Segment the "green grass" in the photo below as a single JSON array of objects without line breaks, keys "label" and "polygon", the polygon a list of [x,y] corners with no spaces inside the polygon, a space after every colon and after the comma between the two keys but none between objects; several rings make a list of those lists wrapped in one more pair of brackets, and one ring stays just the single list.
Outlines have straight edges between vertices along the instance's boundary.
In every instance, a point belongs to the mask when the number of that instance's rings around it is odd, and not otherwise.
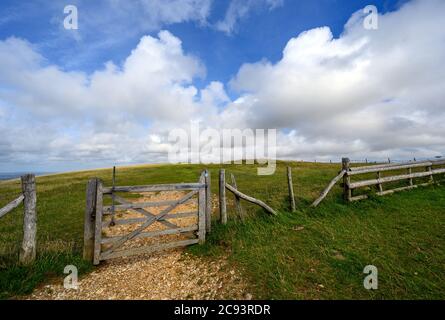
[{"label": "green grass", "polygon": [[[243,272],[255,297],[268,299],[445,299],[445,187],[437,186],[419,189],[381,198],[376,198],[353,204],[346,204],[341,200],[341,189],[337,186],[318,209],[309,209],[309,205],[340,169],[340,164],[291,163],[299,212],[288,213],[286,170],[287,163],[280,163],[274,176],[257,176],[255,166],[225,166],[228,173],[227,178],[230,183],[230,173],[235,173],[239,190],[264,201],[281,212],[278,217],[271,217],[253,205],[243,203],[249,218],[243,223],[235,215],[232,197],[229,193],[229,224],[225,226],[215,224],[206,244],[189,248],[193,254],[210,256],[227,255],[231,263]],[[77,265],[82,273],[93,269],[88,263],[81,262],[81,254],[86,182],[91,177],[103,178],[105,185],[111,185],[111,169],[38,178],[38,259],[32,267],[21,267],[16,264],[18,248],[21,240],[22,208],[18,208],[0,220],[0,298],[8,298],[29,293],[35,286],[51,277],[63,275],[63,267],[68,264]],[[191,165],[117,168],[117,185],[132,185],[197,181],[203,166]],[[370,292],[363,288],[363,268],[370,264],[377,266],[379,271],[379,290]],[[14,199],[20,192],[20,182],[0,183],[0,207]],[[218,166],[210,166],[213,180],[212,191],[217,192]]]}]

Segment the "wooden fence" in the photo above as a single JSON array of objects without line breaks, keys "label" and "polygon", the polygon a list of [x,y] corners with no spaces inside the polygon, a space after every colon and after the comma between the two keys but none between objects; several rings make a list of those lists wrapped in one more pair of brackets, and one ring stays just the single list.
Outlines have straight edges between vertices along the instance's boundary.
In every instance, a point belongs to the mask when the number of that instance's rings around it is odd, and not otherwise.
[{"label": "wooden fence", "polygon": [[[377,196],[382,196],[401,191],[413,189],[422,186],[432,185],[435,181],[434,175],[445,174],[445,168],[436,168],[445,165],[445,160],[439,160],[417,161],[381,164],[369,166],[351,167],[351,161],[347,158],[342,158],[342,169],[339,173],[329,184],[323,191],[320,196],[311,206],[316,207],[322,202],[337,183],[343,179],[342,187],[344,199],[349,202],[357,201],[369,198],[368,194],[354,195],[353,192],[361,188],[377,187]],[[397,187],[392,189],[384,190],[384,185],[391,183],[403,181],[407,180],[407,185]],[[370,179],[358,181],[352,181],[353,176],[376,174],[375,179]],[[429,181],[415,184],[414,179],[419,179],[421,178],[428,178]],[[418,171],[421,169],[425,169],[425,171]],[[418,170],[416,173],[412,170]],[[401,173],[406,170],[406,173]]]},{"label": "wooden fence", "polygon": [[[348,159],[344,159],[343,162],[344,179],[343,183],[344,189],[344,198],[348,201],[356,201],[366,199],[370,196],[366,195],[367,194],[354,196],[354,191],[361,188],[372,187],[378,188],[376,194],[382,196],[405,190],[413,189],[422,186],[426,186],[434,183],[436,175],[445,174],[445,168],[434,168],[445,165],[445,160],[435,161],[428,161],[378,165],[358,167],[351,167]],[[351,177],[353,177],[366,174],[376,174],[376,178],[370,179],[351,182]],[[390,183],[403,181],[406,180],[407,185],[391,189],[384,190],[384,185]],[[428,178],[428,181],[416,184],[414,179]],[[424,169],[424,171],[413,172],[413,169],[416,170]],[[383,173],[390,173],[386,175],[383,177]],[[392,171],[399,171],[395,173]],[[406,171],[406,173],[401,172]]]},{"label": "wooden fence", "polygon": [[36,244],[37,222],[36,201],[37,203],[35,175],[29,174],[21,177],[22,187],[22,194],[4,207],[0,209],[0,219],[19,206],[23,201],[24,205],[24,213],[23,236],[22,244],[19,256],[19,262],[24,265],[28,265],[34,261],[36,257]]},{"label": "wooden fence", "polygon": [[[96,265],[101,261],[115,258],[155,252],[162,250],[186,246],[205,242],[206,232],[210,231],[211,200],[210,181],[210,173],[206,170],[201,175],[198,183],[189,183],[139,186],[122,186],[104,187],[102,181],[98,179],[90,180],[87,187],[87,198],[84,229],[84,259],[91,261]],[[116,193],[149,193],[162,191],[188,191],[188,193],[177,200],[156,202],[143,202],[135,203],[121,197]],[[124,244],[136,239],[161,237],[168,235],[191,235],[193,239],[164,243],[157,243],[146,246],[123,248]],[[103,230],[118,225],[136,225],[134,229],[123,235],[108,237],[103,237]],[[198,210],[193,212],[171,213],[175,208],[193,200],[195,195],[198,199]],[[197,224],[181,227],[169,221],[188,217],[197,217]],[[119,219],[115,217],[118,211],[129,211],[138,213],[142,218]],[[162,224],[165,229],[147,232],[146,229],[156,223]],[[111,196],[112,206],[104,206],[104,196]],[[160,212],[155,215],[146,208],[159,208]],[[112,219],[105,220],[106,215]]]}]

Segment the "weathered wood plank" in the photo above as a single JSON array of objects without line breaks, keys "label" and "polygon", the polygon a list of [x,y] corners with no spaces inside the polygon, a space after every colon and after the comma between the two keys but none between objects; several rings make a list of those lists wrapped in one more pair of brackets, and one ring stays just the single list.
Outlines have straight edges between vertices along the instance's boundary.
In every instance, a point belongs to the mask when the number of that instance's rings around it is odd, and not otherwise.
[{"label": "weathered wood plank", "polygon": [[[206,199],[206,189],[202,187],[199,191],[198,198],[198,222],[199,228],[198,233],[199,243],[202,244],[205,242],[206,234],[206,205],[207,207]],[[205,184],[205,173],[204,171],[201,175],[199,182],[201,184]]]},{"label": "weathered wood plank", "polygon": [[[416,166],[423,167],[428,165],[432,165],[434,163],[431,161],[421,161],[417,162],[397,163],[387,164],[381,164],[370,166],[355,167],[351,167],[350,170],[352,172],[359,171],[365,173],[364,171],[372,170],[376,170],[375,171],[371,171],[371,173],[373,172],[377,172],[380,168],[380,171],[393,170],[397,170],[392,168],[395,168],[393,167],[410,166]],[[381,170],[384,169],[386,170]]]},{"label": "weathered wood plank", "polygon": [[361,167],[365,169],[359,170],[348,171],[348,176],[352,176],[364,174],[369,173],[373,173],[400,170],[409,169],[409,168],[413,169],[414,168],[424,167],[429,164],[433,164],[430,162],[426,162],[422,163],[418,163],[406,164],[388,165],[380,167],[375,167],[373,168]]},{"label": "weathered wood plank", "polygon": [[[173,235],[187,233],[193,232],[198,230],[199,226],[195,224],[195,225],[190,226],[181,228],[179,228],[164,230],[149,232],[145,232],[141,233],[134,237],[134,239],[145,238],[155,237],[167,235]],[[122,238],[122,236],[116,236],[112,237],[102,238],[102,244],[107,244],[112,243]]]},{"label": "weathered wood plank", "polygon": [[93,263],[94,255],[94,247],[95,225],[95,209],[96,199],[97,183],[97,179],[92,179],[87,183],[86,196],[86,206],[84,218],[84,236],[83,255],[83,259]]},{"label": "weathered wood plank", "polygon": [[287,171],[288,187],[290,203],[292,212],[295,212],[296,210],[296,205],[294,191],[293,186],[292,171],[291,167],[287,167]]},{"label": "weathered wood plank", "polygon": [[96,201],[95,222],[94,257],[93,261],[94,265],[98,265],[100,262],[101,247],[102,231],[103,208],[103,183],[99,178],[97,181]]},{"label": "weathered wood plank", "polygon": [[334,178],[326,188],[321,194],[319,198],[312,204],[312,207],[316,207],[324,200],[331,190],[344,176],[346,172],[345,170],[342,170],[338,176]]},{"label": "weathered wood plank", "polygon": [[357,196],[351,197],[351,200],[349,201],[353,202],[367,199],[369,198],[368,195],[361,195]]},{"label": "weathered wood plank", "polygon": [[[241,199],[239,196],[235,195],[235,199],[236,209],[241,220],[244,220],[244,213],[243,208],[241,204]],[[237,191],[238,189],[235,177],[232,172],[231,176],[232,184],[232,185]]]},{"label": "weathered wood plank", "polygon": [[16,208],[22,203],[24,199],[24,195],[22,194],[16,199],[11,202],[1,209],[0,210],[0,218],[1,218]]},{"label": "weathered wood plank", "polygon": [[[170,184],[156,185],[134,186],[116,186],[114,189],[115,192],[136,192],[134,193],[143,192],[151,192],[170,191],[184,190],[183,191],[197,190],[201,188],[206,186],[201,184],[195,183],[183,183],[181,184]],[[104,194],[111,194],[113,189],[114,188],[104,188]]]},{"label": "weathered wood plank", "polygon": [[269,213],[273,215],[277,215],[276,211],[274,210],[263,202],[262,201],[246,195],[237,190],[230,185],[228,184],[226,184],[226,188],[234,194],[245,200],[254,204],[258,205],[264,209]]},{"label": "weathered wood plank", "polygon": [[156,245],[143,247],[134,248],[123,250],[113,252],[109,254],[105,254],[105,253],[101,255],[101,260],[105,260],[122,257],[126,257],[141,254],[147,254],[165,250],[188,246],[199,243],[199,239],[192,239],[190,240],[186,240],[182,241]]},{"label": "weathered wood plank", "polygon": [[225,170],[221,168],[219,178],[219,197],[220,217],[220,222],[223,224],[227,224],[227,213],[226,200],[226,196],[225,185],[226,187],[225,178]]},{"label": "weathered wood plank", "polygon": [[27,265],[31,263],[35,260],[36,254],[36,244],[37,222],[36,201],[37,203],[36,186],[35,175],[29,174],[21,177],[22,184],[22,188],[24,199],[24,212],[23,237],[22,244],[19,257],[19,260],[22,265]]}]

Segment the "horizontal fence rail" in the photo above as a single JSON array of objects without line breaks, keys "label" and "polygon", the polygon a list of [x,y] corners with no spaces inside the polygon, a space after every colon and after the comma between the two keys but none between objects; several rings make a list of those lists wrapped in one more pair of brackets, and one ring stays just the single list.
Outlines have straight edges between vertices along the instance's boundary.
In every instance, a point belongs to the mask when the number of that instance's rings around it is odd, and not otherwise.
[{"label": "horizontal fence rail", "polygon": [[173,191],[187,191],[197,190],[205,187],[207,185],[200,183],[190,183],[188,184],[167,184],[159,185],[137,186],[121,186],[105,188],[103,190],[103,194],[111,194],[114,192],[150,192]]},{"label": "horizontal fence rail", "polygon": [[439,165],[445,165],[445,160],[440,161],[433,161],[411,162],[407,163],[385,164],[372,166],[354,167],[349,168],[348,175],[354,175],[367,173],[388,171],[401,169],[412,168],[425,167]]},{"label": "horizontal fence rail", "polygon": [[[134,239],[156,237],[166,235],[173,235],[187,233],[198,231],[198,225],[194,225],[190,226],[181,228],[157,231],[141,233],[138,235],[134,237]],[[102,244],[108,244],[121,239],[123,237],[121,236],[112,236],[114,237],[110,237],[104,238],[102,240]]]}]

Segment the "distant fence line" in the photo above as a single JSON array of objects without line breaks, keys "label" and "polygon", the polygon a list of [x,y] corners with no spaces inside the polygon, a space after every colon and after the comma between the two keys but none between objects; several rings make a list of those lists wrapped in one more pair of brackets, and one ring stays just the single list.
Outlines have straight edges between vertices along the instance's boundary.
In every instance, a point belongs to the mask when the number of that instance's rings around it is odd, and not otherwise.
[{"label": "distant fence line", "polygon": [[[363,164],[375,164],[398,163],[405,163],[425,161],[434,161],[441,160],[445,159],[443,156],[438,156],[433,159],[424,157],[414,157],[410,159],[394,159],[390,157],[377,159],[373,158],[355,159],[349,159],[350,163]],[[323,160],[316,159],[312,161],[310,160],[284,160],[287,161],[303,162],[326,163],[336,164],[335,163],[341,164],[342,162],[338,160],[327,159]]]}]

